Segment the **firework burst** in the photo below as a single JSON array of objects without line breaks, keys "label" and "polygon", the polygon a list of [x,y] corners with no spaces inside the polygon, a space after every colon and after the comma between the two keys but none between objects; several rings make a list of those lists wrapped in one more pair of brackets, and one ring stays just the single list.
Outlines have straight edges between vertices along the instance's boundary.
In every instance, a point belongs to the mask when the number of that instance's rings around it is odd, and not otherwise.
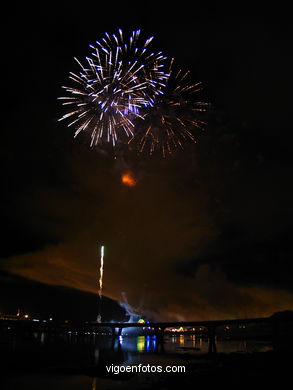
[{"label": "firework burst", "polygon": [[142,108],[153,106],[156,97],[161,94],[168,76],[164,72],[164,57],[161,52],[155,53],[149,50],[149,46],[153,38],[142,40],[140,36],[140,30],[133,31],[128,39],[124,38],[122,30],[118,30],[118,34],[106,34],[94,45],[89,45],[93,52],[86,59],[85,65],[75,58],[79,68],[79,73],[70,73],[69,79],[75,84],[69,87],[63,86],[69,96],[59,98],[69,110],[58,120],[70,119],[68,126],[75,127],[75,136],[82,132],[89,134],[91,146],[103,141],[112,143],[114,147],[120,139],[134,136],[134,125],[133,121],[141,116],[140,112]]},{"label": "firework burst", "polygon": [[128,143],[139,151],[140,153],[145,152],[152,154],[159,152],[164,156],[171,154],[179,148],[183,149],[185,143],[189,141],[196,142],[196,134],[197,130],[203,129],[206,123],[199,118],[200,113],[207,110],[208,103],[198,101],[194,101],[194,95],[201,91],[202,87],[200,82],[194,84],[189,82],[189,71],[183,72],[182,70],[174,71],[173,60],[172,58],[169,68],[168,79],[162,94],[158,95],[154,105],[144,112],[136,121],[136,131],[130,139]]}]

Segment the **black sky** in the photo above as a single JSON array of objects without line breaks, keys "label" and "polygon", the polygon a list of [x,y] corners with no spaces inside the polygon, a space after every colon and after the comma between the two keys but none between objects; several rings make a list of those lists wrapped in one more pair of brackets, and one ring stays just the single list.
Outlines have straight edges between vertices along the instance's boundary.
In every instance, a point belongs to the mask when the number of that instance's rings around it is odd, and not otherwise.
[{"label": "black sky", "polygon": [[[190,315],[194,318],[268,314],[274,311],[292,307],[292,112],[291,108],[293,84],[292,26],[286,11],[248,9],[241,11],[203,7],[189,8],[183,5],[166,11],[149,4],[143,10],[127,3],[119,8],[87,5],[76,7],[6,9],[2,23],[2,67],[3,89],[1,149],[2,158],[2,222],[1,269],[45,283],[61,285],[91,292],[95,291],[96,244],[105,242],[108,249],[108,270],[105,274],[105,295],[118,300],[122,291],[126,291],[134,306],[144,297],[146,310],[158,316],[185,318],[189,316],[184,308],[189,304],[194,307]],[[194,147],[188,147],[186,152],[167,160],[130,157],[117,162],[97,150],[91,150],[78,138],[74,140],[65,123],[56,121],[63,113],[57,99],[74,65],[73,57],[84,58],[88,53],[88,47],[106,31],[115,32],[119,28],[130,30],[140,28],[148,35],[155,35],[155,45],[185,68],[190,69],[195,80],[202,80],[204,87],[204,96],[213,106],[208,118],[209,125]],[[119,174],[126,168],[133,169],[139,184],[133,189],[122,187]]]}]

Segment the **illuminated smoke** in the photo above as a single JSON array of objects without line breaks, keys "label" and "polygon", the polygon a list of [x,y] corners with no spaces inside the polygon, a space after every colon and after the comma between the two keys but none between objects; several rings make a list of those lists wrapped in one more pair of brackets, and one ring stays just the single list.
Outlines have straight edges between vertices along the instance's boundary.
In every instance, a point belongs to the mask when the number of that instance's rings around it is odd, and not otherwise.
[{"label": "illuminated smoke", "polygon": [[121,182],[126,186],[131,187],[135,187],[137,183],[135,178],[132,172],[130,171],[123,173],[121,177]]}]

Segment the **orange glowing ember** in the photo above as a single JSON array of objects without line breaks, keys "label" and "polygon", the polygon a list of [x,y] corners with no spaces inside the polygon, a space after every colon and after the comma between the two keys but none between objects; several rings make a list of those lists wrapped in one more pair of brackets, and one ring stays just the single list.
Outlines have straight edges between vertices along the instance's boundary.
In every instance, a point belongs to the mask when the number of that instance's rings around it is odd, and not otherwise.
[{"label": "orange glowing ember", "polygon": [[129,187],[135,187],[136,185],[136,181],[132,172],[129,171],[121,175],[121,180],[123,184]]}]

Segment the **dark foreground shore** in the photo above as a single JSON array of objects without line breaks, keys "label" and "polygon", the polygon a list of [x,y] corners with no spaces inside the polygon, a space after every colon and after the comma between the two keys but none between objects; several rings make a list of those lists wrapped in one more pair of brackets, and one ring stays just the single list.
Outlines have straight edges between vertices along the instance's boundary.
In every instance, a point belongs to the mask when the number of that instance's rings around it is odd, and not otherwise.
[{"label": "dark foreground shore", "polygon": [[224,385],[229,388],[239,385],[253,386],[258,383],[264,385],[272,383],[288,383],[292,375],[292,356],[291,351],[284,351],[280,352],[268,351],[269,352],[216,354],[213,356],[206,354],[191,356],[187,353],[179,355],[175,354],[166,356],[149,356],[149,364],[156,365],[179,364],[185,366],[185,373],[166,373],[162,372],[130,373],[115,374],[106,372],[106,366],[76,367],[71,366],[65,367],[24,367],[6,367],[2,375],[3,390],[37,390],[41,389],[68,390],[127,389],[168,389],[175,388],[182,389],[209,385]]}]

